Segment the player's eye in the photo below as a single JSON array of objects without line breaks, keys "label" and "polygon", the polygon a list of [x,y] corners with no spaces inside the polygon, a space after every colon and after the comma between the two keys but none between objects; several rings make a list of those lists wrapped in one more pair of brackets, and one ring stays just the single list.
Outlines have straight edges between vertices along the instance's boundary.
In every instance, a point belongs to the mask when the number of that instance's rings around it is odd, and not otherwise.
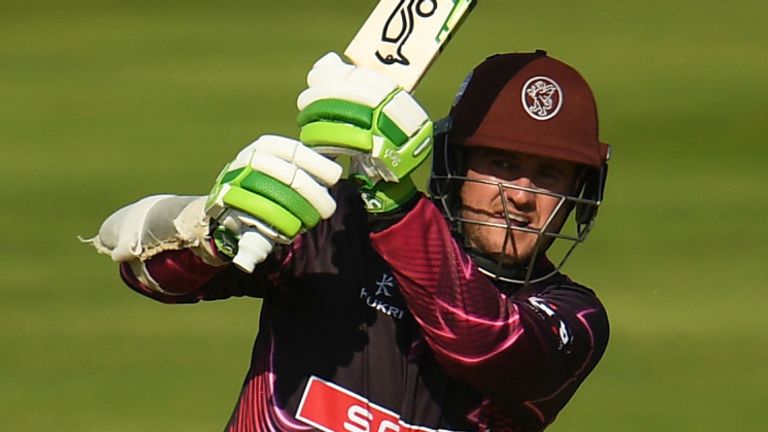
[{"label": "player's eye", "polygon": [[507,160],[501,159],[492,159],[490,163],[491,166],[497,169],[505,169],[509,167],[509,163]]},{"label": "player's eye", "polygon": [[539,178],[549,183],[556,182],[561,178],[561,174],[554,170],[550,169],[546,169],[539,172],[538,177]]},{"label": "player's eye", "polygon": [[515,161],[509,158],[495,158],[490,161],[491,167],[495,170],[497,174],[501,174],[507,176],[511,175],[517,167]]},{"label": "player's eye", "polygon": [[544,167],[537,171],[535,181],[536,185],[541,188],[551,190],[559,189],[564,181],[565,177],[565,172],[554,167]]}]

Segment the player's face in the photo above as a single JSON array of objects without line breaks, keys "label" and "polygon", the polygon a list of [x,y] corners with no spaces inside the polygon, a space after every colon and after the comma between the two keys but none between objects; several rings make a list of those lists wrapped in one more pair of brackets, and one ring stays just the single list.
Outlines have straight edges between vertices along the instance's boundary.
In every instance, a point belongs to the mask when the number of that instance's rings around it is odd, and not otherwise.
[{"label": "player's face", "polygon": [[[536,191],[565,195],[572,195],[578,180],[579,170],[577,164],[531,155],[479,148],[470,150],[466,156],[468,180],[461,187],[462,217],[468,220],[499,225],[503,227],[464,222],[465,236],[470,246],[507,263],[527,262],[535,249],[539,234],[524,230],[541,230],[554,214],[554,218],[547,227],[548,232],[557,232],[567,218],[568,206],[561,204],[561,198]],[[499,183],[525,188],[500,187]],[[507,225],[521,229],[507,229]]]}]

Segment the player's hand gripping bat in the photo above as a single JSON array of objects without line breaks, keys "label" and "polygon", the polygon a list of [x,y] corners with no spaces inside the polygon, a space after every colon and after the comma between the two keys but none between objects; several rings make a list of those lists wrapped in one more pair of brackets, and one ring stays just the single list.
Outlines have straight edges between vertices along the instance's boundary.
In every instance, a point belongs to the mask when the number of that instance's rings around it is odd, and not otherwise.
[{"label": "player's hand gripping bat", "polygon": [[339,155],[352,155],[350,171],[353,175],[362,174],[372,186],[381,180],[391,183],[398,183],[424,162],[431,152],[433,125],[426,112],[410,94],[446,43],[476,4],[475,0],[381,0],[344,53],[353,64],[346,64],[336,53],[329,53],[315,63],[307,78],[308,87],[296,100],[299,111],[298,123],[301,128],[300,140],[320,153],[332,157]]},{"label": "player's hand gripping bat", "polygon": [[[381,0],[344,53],[354,66],[344,64],[336,54],[323,57],[310,72],[310,88],[299,97],[301,141],[321,153],[332,155],[342,153],[357,154],[356,162],[372,185],[379,179],[399,185],[402,190],[410,173],[428,156],[431,142],[432,124],[427,115],[405,92],[411,92],[463,20],[476,4],[475,0]],[[363,84],[361,94],[366,94],[365,99],[374,99],[369,108],[381,104],[380,114],[374,114],[374,118],[385,118],[386,126],[374,120],[377,137],[373,137],[370,127],[371,111],[362,106],[369,126],[352,133],[345,121],[355,124],[355,117],[361,106],[344,99],[349,89],[361,85],[359,81],[328,84],[339,69],[352,68],[359,67],[357,77],[373,84],[370,88]],[[268,236],[254,228],[241,233],[233,263],[249,273],[272,247],[274,242],[264,241]],[[366,200],[370,212],[374,202],[379,212],[400,204],[397,199],[382,193],[374,187],[370,200]],[[312,134],[324,137],[313,142]],[[339,102],[346,107],[353,106],[351,111],[340,107]],[[313,88],[312,81],[320,81],[320,85]],[[338,115],[343,117],[340,122],[333,120]]]}]

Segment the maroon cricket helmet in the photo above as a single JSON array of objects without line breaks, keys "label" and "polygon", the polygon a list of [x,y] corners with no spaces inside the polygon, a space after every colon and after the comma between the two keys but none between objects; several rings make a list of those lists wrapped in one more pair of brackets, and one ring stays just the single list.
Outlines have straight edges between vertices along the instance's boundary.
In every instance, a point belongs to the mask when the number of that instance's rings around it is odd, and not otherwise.
[{"label": "maroon cricket helmet", "polygon": [[[537,259],[550,251],[551,241],[540,241],[529,263],[510,266],[489,259],[485,251],[468,250],[483,272],[503,281],[527,283],[545,279],[560,270],[575,246],[585,240],[593,225],[604,194],[608,168],[609,146],[599,141],[596,104],[589,86],[576,70],[564,63],[550,57],[543,50],[530,53],[499,54],[489,57],[474,69],[461,86],[448,116],[435,124],[432,171],[429,186],[430,194],[443,213],[456,237],[463,238],[464,224],[478,223],[462,216],[460,190],[464,182],[475,181],[466,177],[465,148],[490,148],[529,154],[577,163],[585,168],[581,184],[576,192],[569,195],[555,194],[568,211],[575,210],[574,224],[566,224],[573,232],[561,233],[561,227],[541,227],[539,234],[542,239],[561,239],[568,245],[553,270],[537,275]],[[508,223],[499,226],[508,230],[518,230],[505,214]],[[518,186],[499,182],[500,191]]]},{"label": "maroon cricket helmet", "polygon": [[474,69],[463,85],[450,112],[451,124],[450,138],[453,143],[468,147],[486,147],[519,152],[568,161],[596,168],[601,167],[608,157],[608,145],[600,142],[598,136],[598,122],[595,100],[587,83],[577,71],[568,65],[550,57],[543,50],[530,53],[498,54],[488,58]]}]

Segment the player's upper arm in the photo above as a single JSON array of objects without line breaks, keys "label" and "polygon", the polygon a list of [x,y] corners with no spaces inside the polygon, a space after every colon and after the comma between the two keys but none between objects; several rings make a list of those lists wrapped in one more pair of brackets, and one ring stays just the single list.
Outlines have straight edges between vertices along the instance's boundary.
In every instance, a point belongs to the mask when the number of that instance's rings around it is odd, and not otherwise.
[{"label": "player's upper arm", "polygon": [[473,368],[460,364],[448,365],[457,375],[477,387],[485,394],[502,405],[511,406],[526,402],[541,405],[542,412],[548,411],[555,413],[568,400],[601,358],[607,346],[609,329],[606,311],[595,295],[588,289],[573,285],[554,285],[542,291],[513,296],[508,299],[509,307],[517,311],[520,331],[515,340],[495,353]]}]

